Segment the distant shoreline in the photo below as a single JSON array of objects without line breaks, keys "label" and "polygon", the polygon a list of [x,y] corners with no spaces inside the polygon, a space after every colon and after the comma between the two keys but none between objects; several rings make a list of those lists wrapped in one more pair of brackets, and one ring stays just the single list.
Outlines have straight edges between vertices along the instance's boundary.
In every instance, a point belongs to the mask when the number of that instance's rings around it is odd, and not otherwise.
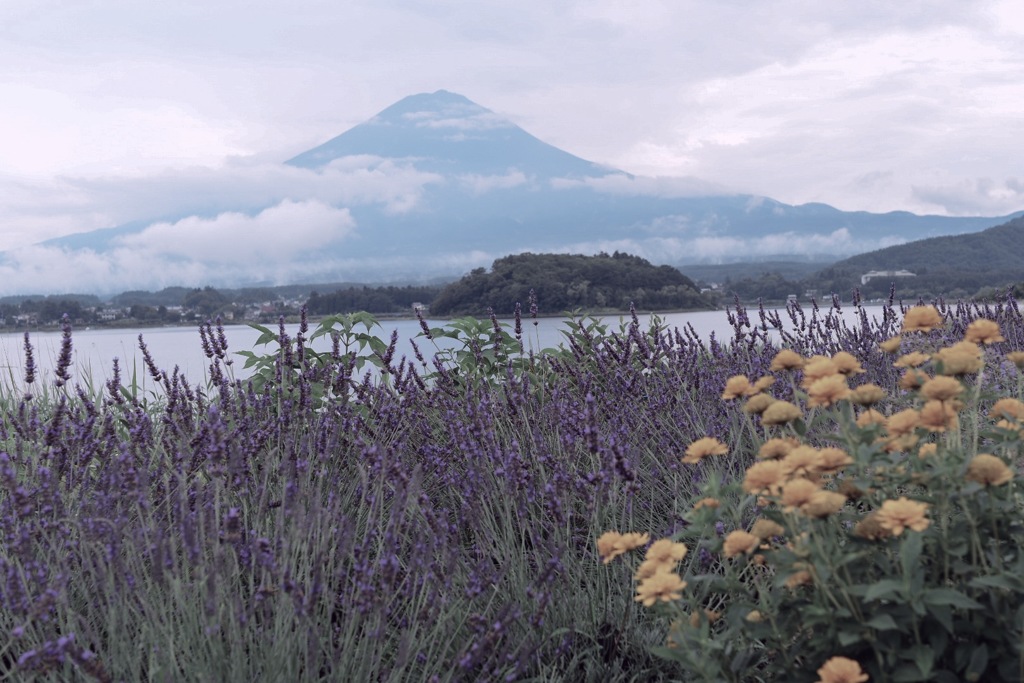
[{"label": "distant shoreline", "polygon": [[[72,331],[179,328],[197,328],[207,322],[195,320],[179,323],[132,321],[90,324],[86,326],[72,326]],[[0,334],[49,333],[62,331],[61,325],[35,325],[33,326],[8,326],[0,327]],[[637,311],[638,317],[648,317],[652,315],[669,315],[674,314],[704,312],[723,309],[717,308],[698,308],[694,309],[677,309],[650,311]],[[632,314],[628,310],[598,310],[581,312],[584,317],[597,317],[601,318],[628,317]],[[396,321],[417,320],[417,315],[404,313],[371,313],[373,317],[379,321]],[[472,317],[482,320],[490,319],[488,315],[429,316],[429,312],[423,319],[430,321],[447,322],[466,317]],[[265,322],[252,320],[232,321],[222,321],[223,326],[245,326],[256,324],[265,326],[276,325],[278,320]],[[547,314],[536,314],[536,319],[566,318],[570,312]],[[314,316],[307,317],[312,328],[322,320],[333,315],[345,315],[345,313]],[[301,318],[297,313],[284,316],[286,325],[298,324]],[[512,320],[514,315],[495,315],[500,321]],[[535,318],[527,314],[521,316],[524,325]],[[215,317],[209,321],[215,323]]]}]

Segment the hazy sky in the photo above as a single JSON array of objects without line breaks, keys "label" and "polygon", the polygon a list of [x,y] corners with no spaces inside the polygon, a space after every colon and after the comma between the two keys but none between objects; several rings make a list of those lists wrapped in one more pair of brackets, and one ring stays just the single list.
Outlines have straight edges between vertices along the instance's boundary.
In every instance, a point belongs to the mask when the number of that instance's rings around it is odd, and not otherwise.
[{"label": "hazy sky", "polygon": [[543,140],[587,159],[643,175],[688,177],[790,203],[821,201],[846,209],[968,215],[1000,215],[1024,208],[1024,7],[1018,2],[915,1],[537,0],[455,2],[450,0],[202,0],[1,0],[0,5],[0,251],[71,232],[107,227],[143,214],[160,215],[204,186],[221,193],[257,178],[273,180],[277,163],[344,131],[408,94],[447,88],[507,117]]}]

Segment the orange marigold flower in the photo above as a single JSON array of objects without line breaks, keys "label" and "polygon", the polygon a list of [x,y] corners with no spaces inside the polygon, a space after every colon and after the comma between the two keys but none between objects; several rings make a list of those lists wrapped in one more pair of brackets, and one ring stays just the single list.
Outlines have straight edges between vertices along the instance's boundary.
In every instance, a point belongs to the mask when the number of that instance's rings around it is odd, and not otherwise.
[{"label": "orange marigold flower", "polygon": [[768,407],[761,416],[761,420],[762,424],[767,426],[774,425],[781,425],[800,418],[802,414],[799,408],[790,402],[781,400],[777,400]]},{"label": "orange marigold flower", "polygon": [[766,375],[759,378],[752,384],[751,389],[752,394],[760,393],[775,383],[776,378],[770,375]]},{"label": "orange marigold flower", "polygon": [[916,306],[909,309],[905,315],[902,326],[902,332],[927,332],[943,325],[943,321],[942,316],[934,306]]},{"label": "orange marigold flower", "polygon": [[624,534],[613,531],[607,531],[597,541],[598,550],[604,564],[607,564],[617,557],[629,551],[644,545],[649,541],[650,535],[646,533],[631,532]]},{"label": "orange marigold flower", "polygon": [[660,539],[651,544],[646,553],[645,559],[666,563],[678,563],[684,559],[688,551],[687,547],[684,543],[675,542],[670,539]]},{"label": "orange marigold flower", "polygon": [[726,385],[721,398],[726,400],[730,400],[747,395],[751,388],[750,380],[744,375],[734,375],[727,379]]},{"label": "orange marigold flower", "polygon": [[821,490],[819,486],[811,481],[806,479],[795,479],[785,484],[782,489],[781,496],[781,501],[784,506],[786,511],[789,512],[800,507],[809,502],[814,494]]},{"label": "orange marigold flower", "polygon": [[920,409],[920,425],[925,428],[933,432],[943,432],[949,429],[956,429],[959,423],[957,413],[949,403],[936,400],[930,400]]},{"label": "orange marigold flower", "polygon": [[857,405],[869,406],[883,401],[886,397],[885,391],[877,385],[872,383],[865,383],[851,390],[848,400]]},{"label": "orange marigold flower", "polygon": [[919,411],[909,408],[898,412],[889,417],[886,421],[886,430],[890,437],[897,437],[912,433],[920,423],[920,416]]},{"label": "orange marigold flower", "polygon": [[802,387],[807,388],[815,382],[826,377],[839,374],[839,368],[830,358],[822,357],[815,357],[808,361],[803,370],[803,378],[801,384]]},{"label": "orange marigold flower", "polygon": [[893,367],[902,368],[909,368],[918,367],[922,365],[930,359],[930,355],[917,351],[902,355],[893,365]]},{"label": "orange marigold flower", "polygon": [[885,424],[887,420],[886,416],[880,412],[874,409],[868,409],[859,415],[856,421],[857,426],[863,428],[877,424]]},{"label": "orange marigold flower", "polygon": [[912,368],[906,371],[901,377],[898,384],[900,388],[909,391],[913,391],[918,389],[930,378],[923,370]]},{"label": "orange marigold flower", "polygon": [[957,380],[948,376],[939,376],[928,380],[920,387],[920,392],[926,399],[941,401],[947,401],[960,395],[964,390],[963,385]]},{"label": "orange marigold flower", "polygon": [[764,460],[753,463],[747,470],[742,486],[745,492],[753,494],[776,495],[786,479],[786,474],[782,462],[778,460]]},{"label": "orange marigold flower", "polygon": [[758,623],[763,621],[764,617],[763,613],[758,610],[751,610],[744,618],[745,620],[752,623]]},{"label": "orange marigold flower", "polygon": [[1007,353],[1005,357],[1019,369],[1024,370],[1024,351],[1016,351]]},{"label": "orange marigold flower", "polygon": [[969,324],[965,333],[965,340],[976,343],[989,344],[1006,341],[1001,334],[997,323],[988,319],[978,319]]},{"label": "orange marigold flower", "polygon": [[820,490],[813,494],[807,502],[800,506],[800,509],[805,515],[816,518],[822,518],[836,513],[844,506],[847,500],[846,496],[840,493],[831,491]]},{"label": "orange marigold flower", "polygon": [[693,510],[696,511],[703,508],[710,508],[708,509],[718,508],[720,505],[720,501],[715,498],[707,497],[709,498],[704,498],[696,502],[693,506]]},{"label": "orange marigold flower", "polygon": [[776,354],[770,366],[770,371],[782,371],[799,369],[803,367],[805,361],[800,355],[793,351],[788,349],[783,349]]},{"label": "orange marigold flower", "polygon": [[986,486],[1001,485],[1011,481],[1014,476],[1012,469],[1006,465],[1003,460],[991,454],[982,453],[975,456],[969,463],[967,472],[966,479],[980,483]]},{"label": "orange marigold flower", "polygon": [[781,536],[785,533],[785,529],[780,525],[770,520],[763,518],[759,518],[753,525],[750,532],[762,540],[766,540],[773,537]]},{"label": "orange marigold flower", "polygon": [[1002,429],[1017,433],[1018,437],[1024,437],[1024,426],[1022,426],[1017,422],[1003,419],[996,422],[994,426],[998,429]]},{"label": "orange marigold flower", "polygon": [[682,461],[684,463],[692,464],[697,463],[704,458],[713,455],[724,455],[728,453],[727,446],[714,437],[705,437],[690,444]]},{"label": "orange marigold flower", "polygon": [[884,444],[883,449],[887,452],[891,453],[893,452],[908,451],[916,446],[920,439],[918,435],[913,433],[909,433],[901,436],[889,439]]},{"label": "orange marigold flower", "polygon": [[849,396],[850,390],[843,374],[829,376],[815,381],[807,388],[809,398],[807,403],[808,407],[816,407],[820,406],[827,407]]},{"label": "orange marigold flower", "polygon": [[833,474],[838,472],[848,465],[853,464],[854,460],[846,451],[836,447],[827,447],[819,450],[819,472],[826,474]]},{"label": "orange marigold flower", "polygon": [[789,477],[808,477],[817,474],[821,471],[822,461],[821,454],[816,448],[806,445],[801,445],[792,449],[781,461],[783,472]]},{"label": "orange marigold flower", "polygon": [[682,595],[681,591],[688,585],[675,572],[662,571],[654,574],[641,581],[637,587],[637,594],[635,601],[640,602],[647,607],[651,607],[658,601],[669,602],[681,599]]},{"label": "orange marigold flower", "polygon": [[920,446],[918,450],[918,457],[922,459],[937,455],[938,446],[934,443],[927,443]]},{"label": "orange marigold flower", "polygon": [[894,353],[899,350],[902,340],[900,336],[896,336],[879,343],[879,347],[886,353]]},{"label": "orange marigold flower", "polygon": [[919,532],[925,530],[930,524],[930,520],[925,516],[928,508],[928,504],[911,500],[901,496],[898,500],[886,500],[877,512],[878,523],[884,528],[890,531],[895,536],[901,535],[906,528]]},{"label": "orange marigold flower", "polygon": [[747,400],[743,407],[744,413],[761,415],[776,399],[767,394],[762,393],[758,393]]},{"label": "orange marigold flower", "polygon": [[1002,398],[993,405],[989,413],[990,417],[994,419],[1001,418],[1005,419],[1024,420],[1024,403],[1014,398]]},{"label": "orange marigold flower", "polygon": [[739,529],[728,534],[724,540],[723,553],[726,558],[731,558],[741,554],[751,554],[761,544],[761,539],[751,533]]},{"label": "orange marigold flower", "polygon": [[933,360],[941,364],[941,375],[954,375],[971,374],[979,372],[982,367],[982,349],[974,343],[969,341],[962,341],[940,350],[934,354]]},{"label": "orange marigold flower", "polygon": [[776,437],[770,439],[762,444],[759,449],[758,456],[759,459],[779,459],[784,457],[794,448],[800,445],[800,442],[792,438],[780,438]]},{"label": "orange marigold flower", "polygon": [[840,351],[833,355],[831,359],[836,366],[839,373],[845,375],[858,374],[862,374],[866,372],[862,367],[858,359],[851,354],[845,351]]},{"label": "orange marigold flower", "polygon": [[863,672],[858,662],[842,656],[835,656],[827,660],[817,672],[819,679],[816,683],[864,683],[869,680],[869,676]]}]

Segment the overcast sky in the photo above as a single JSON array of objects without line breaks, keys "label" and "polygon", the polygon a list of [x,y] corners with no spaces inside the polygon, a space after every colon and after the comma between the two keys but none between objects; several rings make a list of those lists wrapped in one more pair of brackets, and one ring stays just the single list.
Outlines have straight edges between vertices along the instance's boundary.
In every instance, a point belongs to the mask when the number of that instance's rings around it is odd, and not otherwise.
[{"label": "overcast sky", "polygon": [[844,209],[966,215],[1000,215],[1024,208],[1024,10],[1019,2],[914,1],[562,0],[396,0],[170,0],[0,0],[0,251],[63,234],[115,225],[150,209],[157,216],[200,187],[231,188],[277,163],[355,126],[406,95],[443,89],[458,92],[508,118],[543,140],[587,159],[641,175],[686,177],[795,204],[819,200]]}]

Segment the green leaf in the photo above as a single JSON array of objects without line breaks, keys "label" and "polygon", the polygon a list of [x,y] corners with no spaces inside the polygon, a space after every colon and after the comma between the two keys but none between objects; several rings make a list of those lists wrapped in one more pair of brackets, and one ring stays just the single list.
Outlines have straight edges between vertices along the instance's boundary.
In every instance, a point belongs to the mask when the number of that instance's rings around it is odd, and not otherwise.
[{"label": "green leaf", "polygon": [[837,634],[837,639],[840,645],[844,647],[847,647],[862,640],[864,635],[858,631],[854,631],[840,630]]},{"label": "green leaf", "polygon": [[892,630],[898,630],[900,627],[892,617],[888,614],[883,613],[875,616],[865,622],[865,625],[879,631]]},{"label": "green leaf", "polygon": [[865,591],[864,600],[869,602],[886,598],[890,598],[899,597],[902,592],[902,582],[894,579],[884,579],[873,584]]},{"label": "green leaf", "polygon": [[934,667],[935,658],[935,654],[931,648],[926,645],[916,645],[908,651],[913,657],[916,665],[923,676],[930,678]]},{"label": "green leaf", "polygon": [[926,590],[922,596],[922,601],[928,605],[946,605],[966,609],[980,609],[984,606],[960,592],[949,588],[937,588]]},{"label": "green leaf", "polygon": [[973,651],[965,674],[966,681],[980,681],[982,675],[987,667],[989,658],[986,644],[983,643]]},{"label": "green leaf", "polygon": [[1021,591],[1022,587],[1022,582],[1019,577],[1006,574],[995,574],[997,575],[982,576],[976,577],[970,580],[968,584],[970,587],[1003,589],[1013,591]]},{"label": "green leaf", "polygon": [[893,671],[891,680],[895,683],[909,683],[914,682],[929,681],[930,677],[922,674],[917,666],[912,664],[907,663],[899,666]]},{"label": "green leaf", "polygon": [[930,605],[928,611],[942,626],[951,636],[954,632],[954,625],[952,611],[949,605]]}]

